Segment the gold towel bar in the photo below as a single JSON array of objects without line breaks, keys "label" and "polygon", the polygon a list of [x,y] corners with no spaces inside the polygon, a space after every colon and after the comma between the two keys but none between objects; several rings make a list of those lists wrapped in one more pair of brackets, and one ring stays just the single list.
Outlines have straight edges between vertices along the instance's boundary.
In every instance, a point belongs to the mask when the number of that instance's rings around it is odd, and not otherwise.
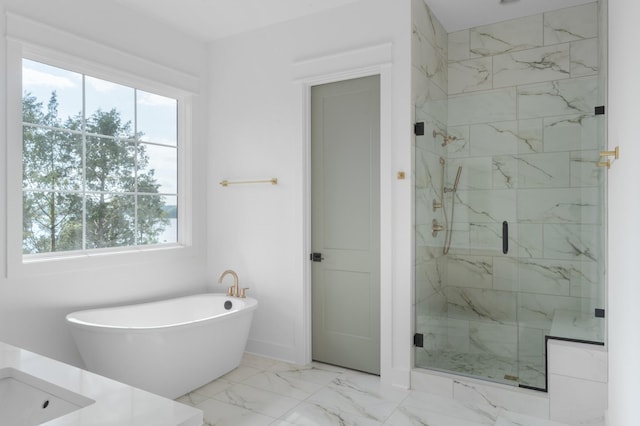
[{"label": "gold towel bar", "polygon": [[264,180],[259,180],[237,181],[232,181],[224,180],[220,182],[220,186],[221,185],[225,187],[229,185],[242,184],[246,184],[267,183],[272,183],[270,184],[275,185],[279,182],[277,178],[270,178],[272,179]]}]

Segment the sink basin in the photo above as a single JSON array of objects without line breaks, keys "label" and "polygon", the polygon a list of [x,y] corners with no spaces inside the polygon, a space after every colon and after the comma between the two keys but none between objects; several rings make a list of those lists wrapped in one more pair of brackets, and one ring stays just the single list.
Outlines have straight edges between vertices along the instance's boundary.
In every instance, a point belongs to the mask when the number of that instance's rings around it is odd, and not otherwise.
[{"label": "sink basin", "polygon": [[90,405],[95,401],[16,369],[12,368],[1,368],[0,373],[0,425],[25,426],[38,425]]}]

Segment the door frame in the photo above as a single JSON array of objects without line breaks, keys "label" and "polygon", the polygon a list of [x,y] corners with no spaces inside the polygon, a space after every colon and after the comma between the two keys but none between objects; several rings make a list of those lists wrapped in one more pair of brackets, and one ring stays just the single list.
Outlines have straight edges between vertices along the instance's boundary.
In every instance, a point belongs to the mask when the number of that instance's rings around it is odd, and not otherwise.
[{"label": "door frame", "polygon": [[392,127],[392,44],[386,43],[381,45],[300,61],[293,65],[294,81],[297,85],[301,98],[301,150],[302,154],[303,228],[302,256],[303,260],[303,289],[302,294],[303,324],[297,326],[296,333],[302,343],[301,363],[311,363],[312,330],[311,269],[309,258],[311,251],[311,87],[350,79],[375,75],[380,75],[380,376],[383,382],[390,381],[392,373],[392,308],[393,304],[392,291],[392,209],[392,145],[391,141]]}]

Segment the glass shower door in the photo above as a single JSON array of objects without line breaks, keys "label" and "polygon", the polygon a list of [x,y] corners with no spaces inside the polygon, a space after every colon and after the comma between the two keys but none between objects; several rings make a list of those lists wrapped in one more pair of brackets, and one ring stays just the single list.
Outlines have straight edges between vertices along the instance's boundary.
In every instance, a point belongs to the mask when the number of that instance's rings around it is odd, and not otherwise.
[{"label": "glass shower door", "polygon": [[[449,51],[449,82],[446,100],[424,102],[415,106],[417,122],[424,122],[424,134],[415,136],[415,274],[416,332],[422,336],[422,347],[416,347],[416,366],[538,389],[545,389],[545,340],[550,337],[598,343],[604,342],[604,319],[597,317],[604,306],[605,168],[599,167],[600,153],[605,147],[605,118],[597,107],[604,105],[604,79],[600,59],[599,3],[592,3],[516,20],[450,34],[456,42]],[[506,52],[483,35],[514,41]],[[519,37],[530,37],[535,46],[517,44]]]}]

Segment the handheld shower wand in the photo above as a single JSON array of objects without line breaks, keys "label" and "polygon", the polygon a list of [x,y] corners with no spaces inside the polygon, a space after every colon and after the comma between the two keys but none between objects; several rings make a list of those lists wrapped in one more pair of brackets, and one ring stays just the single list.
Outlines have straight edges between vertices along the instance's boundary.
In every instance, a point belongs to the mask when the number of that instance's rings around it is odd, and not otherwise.
[{"label": "handheld shower wand", "polygon": [[[455,197],[461,174],[462,166],[458,166],[457,172],[453,187],[451,189],[447,188],[444,189],[444,192],[452,192],[451,205],[451,216],[448,222],[448,226],[446,230],[444,246],[443,247],[443,254],[448,254],[451,245],[452,239],[452,233],[454,214],[455,201]],[[446,218],[446,211],[445,216]],[[443,202],[444,205],[444,199]]]},{"label": "handheld shower wand", "polygon": [[458,168],[456,177],[454,182],[453,191],[455,192],[457,189],[461,173],[462,169],[462,166],[459,166]]}]

